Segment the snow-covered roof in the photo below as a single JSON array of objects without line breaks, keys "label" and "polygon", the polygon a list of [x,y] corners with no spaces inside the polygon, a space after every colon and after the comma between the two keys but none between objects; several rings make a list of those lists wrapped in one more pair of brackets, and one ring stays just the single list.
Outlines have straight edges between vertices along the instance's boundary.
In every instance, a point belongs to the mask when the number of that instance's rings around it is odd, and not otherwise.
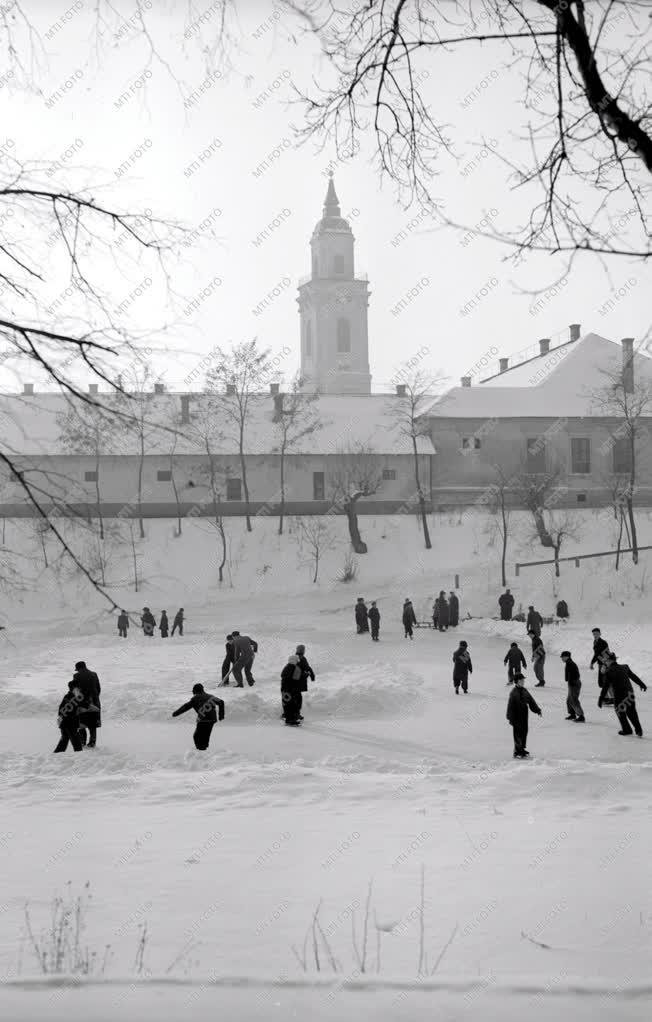
[{"label": "snow-covered roof", "polygon": [[[528,418],[605,416],[605,412],[598,395],[609,382],[607,374],[620,372],[623,358],[623,346],[591,332],[576,342],[569,342],[476,386],[452,388],[435,401],[428,410],[429,416],[447,418]],[[652,383],[652,359],[639,352],[634,355],[633,365],[634,377]]]},{"label": "snow-covered roof", "polygon": [[[394,395],[322,395],[311,406],[321,426],[292,446],[291,454],[335,454],[357,449],[362,444],[377,454],[412,454],[411,443],[396,424],[391,412],[402,399]],[[75,453],[63,447],[61,440],[61,419],[71,407],[83,403],[63,394],[37,393],[33,395],[0,395],[0,442],[5,450],[27,455],[47,455]],[[159,395],[149,394],[146,415],[147,422],[155,425],[148,430],[147,453],[169,455],[176,434],[176,454],[203,453],[196,434],[196,424],[208,400],[226,403],[229,399],[196,394],[190,396],[190,425],[181,424],[181,395],[167,393]],[[253,397],[245,437],[245,454],[264,455],[279,449],[279,430],[274,421],[274,398],[269,393]],[[128,429],[113,437],[108,436],[104,454],[138,455],[138,441],[134,431]],[[237,448],[233,427],[223,430],[223,439],[214,447],[220,454],[236,454]],[[418,453],[433,454],[434,449],[429,435],[417,439]],[[100,394],[94,400],[110,405],[110,396]],[[157,424],[168,429],[156,429]]]}]

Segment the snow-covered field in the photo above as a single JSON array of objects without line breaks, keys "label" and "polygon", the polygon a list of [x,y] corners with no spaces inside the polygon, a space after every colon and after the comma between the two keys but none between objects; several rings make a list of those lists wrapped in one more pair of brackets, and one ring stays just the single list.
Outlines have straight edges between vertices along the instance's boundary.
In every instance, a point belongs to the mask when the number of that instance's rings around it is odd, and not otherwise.
[{"label": "snow-covered field", "polygon": [[[512,761],[502,657],[514,637],[529,651],[523,625],[488,620],[499,586],[487,576],[493,548],[473,554],[473,525],[439,527],[431,554],[420,551],[411,520],[400,523],[383,563],[371,546],[354,586],[333,583],[335,559],[318,587],[288,568],[282,593],[279,558],[268,557],[271,569],[219,594],[194,582],[199,551],[184,537],[167,544],[176,589],[151,580],[127,606],[186,606],[189,627],[183,639],[147,640],[134,630],[123,644],[97,599],[82,605],[68,583],[57,602],[29,593],[21,606],[5,605],[0,686],[0,750],[3,820],[0,836],[0,1010],[4,1018],[57,1018],[180,1017],[228,1017],[405,1018],[641,1019],[648,1016],[652,913],[649,877],[652,710],[644,693],[637,698],[646,737],[621,738],[611,709],[597,710],[597,678],[589,669],[591,616],[579,607],[580,588],[600,579],[589,613],[597,613],[612,646],[647,681],[652,675],[644,568],[625,572],[567,569],[560,582],[573,614],[570,624],[545,628],[548,684],[534,693],[545,713],[530,726],[531,763]],[[102,958],[110,943],[106,977],[132,976],[145,923],[139,986],[37,988],[29,981],[40,972],[26,932],[25,902],[35,937],[47,928],[56,894],[88,897],[84,942]],[[238,626],[260,642],[255,689],[225,690],[226,721],[216,727],[208,754],[193,750],[191,716],[169,718],[197,680],[214,689],[226,631]],[[104,721],[97,750],[53,757],[56,706],[79,657],[100,673]],[[406,642],[397,618],[405,594],[418,604],[441,587],[451,588],[455,569],[461,572],[462,603],[475,617],[447,635],[422,629]],[[305,726],[289,730],[281,724],[278,677],[284,658],[302,640],[318,677],[305,702]],[[586,727],[567,724],[560,652],[570,647],[582,670]],[[361,594],[379,599],[383,617],[380,644],[353,634],[352,605]],[[468,640],[475,667],[468,696],[454,696],[450,656],[462,636]],[[304,939],[320,902],[319,919],[338,967],[335,975],[324,943],[319,946],[319,972],[309,936],[303,970]],[[433,979],[418,981],[422,866],[425,882],[423,947]],[[370,881],[367,952],[364,975],[352,945],[352,915],[360,950]],[[523,576],[511,586],[526,605],[531,593]],[[595,528],[582,550],[602,549]],[[363,531],[380,535],[385,523],[371,520]],[[159,976],[194,984],[162,987]],[[186,544],[187,568],[177,550]]]}]

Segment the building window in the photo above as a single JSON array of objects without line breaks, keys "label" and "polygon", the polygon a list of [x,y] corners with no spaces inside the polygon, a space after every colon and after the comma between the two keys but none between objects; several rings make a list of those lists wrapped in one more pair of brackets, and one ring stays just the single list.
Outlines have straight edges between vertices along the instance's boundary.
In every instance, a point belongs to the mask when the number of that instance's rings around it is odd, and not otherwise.
[{"label": "building window", "polygon": [[350,333],[350,323],[348,319],[342,318],[337,319],[337,349],[338,353],[345,353],[350,352],[351,348]]},{"label": "building window", "polygon": [[590,438],[571,438],[571,470],[572,474],[588,475],[591,471],[591,461]]},{"label": "building window", "polygon": [[479,450],[481,447],[481,438],[472,436],[468,437],[462,437],[462,450]]},{"label": "building window", "polygon": [[325,477],[324,472],[313,472],[313,499],[321,501],[325,499]]},{"label": "building window", "polygon": [[396,480],[396,469],[386,468],[382,470],[382,479],[387,481],[392,480]]},{"label": "building window", "polygon": [[627,437],[615,439],[613,449],[613,470],[614,474],[629,474],[631,471],[632,463],[630,439]]},{"label": "building window", "polygon": [[85,471],[84,476],[84,480],[87,482],[96,482],[98,478],[98,475],[96,471]]},{"label": "building window", "polygon": [[226,482],[227,496],[227,501],[241,501],[242,497],[242,490],[241,479],[237,478],[227,478]]},{"label": "building window", "polygon": [[333,269],[335,274],[339,275],[343,275],[345,270],[344,261],[344,256],[341,254],[335,254],[333,261]]},{"label": "building window", "polygon": [[307,321],[305,329],[305,351],[306,357],[312,357],[312,325],[310,321]]},{"label": "building window", "polygon": [[577,503],[586,503],[586,493],[578,493],[577,496]]},{"label": "building window", "polygon": [[527,439],[527,472],[530,474],[544,474],[546,471],[546,458],[545,439],[541,437]]},{"label": "building window", "polygon": [[172,478],[172,474],[171,470],[157,470],[157,481],[162,482],[169,482]]}]

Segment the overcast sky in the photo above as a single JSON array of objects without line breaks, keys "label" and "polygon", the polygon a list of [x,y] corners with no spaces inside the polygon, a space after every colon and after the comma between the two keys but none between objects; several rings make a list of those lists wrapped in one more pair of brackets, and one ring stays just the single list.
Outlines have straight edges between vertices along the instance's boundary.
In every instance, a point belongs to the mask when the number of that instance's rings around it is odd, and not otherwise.
[{"label": "overcast sky", "polygon": [[[131,304],[129,322],[141,330],[157,330],[155,370],[171,389],[185,389],[184,379],[210,349],[256,336],[273,350],[292,349],[282,366],[287,380],[298,367],[299,323],[296,301],[298,278],[310,272],[309,241],[326,193],[328,164],[337,158],[330,144],[319,154],[312,143],[296,148],[291,126],[303,124],[301,106],[290,106],[292,80],[302,87],[326,70],[315,42],[285,16],[275,18],[270,0],[250,0],[238,4],[239,38],[229,51],[233,65],[196,100],[186,99],[207,77],[198,45],[210,36],[217,11],[208,0],[193,6],[206,15],[203,29],[187,29],[187,3],[155,3],[147,18],[162,61],[150,55],[148,42],[132,20],[135,4],[130,0],[114,5],[126,20],[102,26],[99,42],[90,0],[27,0],[22,4],[43,38],[47,54],[35,76],[43,95],[28,94],[0,69],[1,146],[23,160],[60,160],[61,168],[49,182],[97,184],[105,201],[181,221],[192,231],[209,221],[173,268],[174,306],[157,283]],[[624,260],[611,262],[611,281],[595,258],[580,258],[558,293],[539,302],[526,292],[558,279],[564,264],[548,256],[531,257],[517,269],[503,259],[504,251],[491,242],[435,229],[417,207],[401,208],[391,182],[381,180],[373,156],[373,138],[368,136],[356,158],[336,163],[335,181],[343,212],[351,221],[356,241],[356,267],[370,276],[369,339],[373,389],[384,389],[407,357],[427,346],[425,364],[456,382],[491,351],[490,362],[528,347],[542,337],[562,338],[571,322],[610,338],[639,337],[649,329],[649,270]],[[456,155],[443,158],[433,189],[449,215],[473,226],[488,214],[498,228],[511,226],[528,205],[506,182],[503,163],[489,154],[464,172],[481,151],[483,138],[518,162],[527,154],[515,136],[523,131],[520,73],[507,68],[499,44],[471,45],[423,62],[424,88],[437,119],[448,124]],[[142,267],[134,266],[129,277],[107,279],[116,306],[142,279]],[[8,362],[0,363],[0,387],[15,390],[21,378]],[[261,315],[252,312],[277,284],[289,280]],[[491,280],[488,295],[464,316],[460,310]],[[419,293],[398,316],[391,311],[421,281]],[[257,247],[253,242],[279,214],[283,222]],[[211,292],[186,316],[187,305],[207,286]],[[415,217],[421,221],[405,241],[395,239]],[[611,312],[603,309],[614,288],[623,290]],[[471,102],[464,100],[482,81],[485,85]],[[202,153],[207,153],[197,170],[190,167]]]}]

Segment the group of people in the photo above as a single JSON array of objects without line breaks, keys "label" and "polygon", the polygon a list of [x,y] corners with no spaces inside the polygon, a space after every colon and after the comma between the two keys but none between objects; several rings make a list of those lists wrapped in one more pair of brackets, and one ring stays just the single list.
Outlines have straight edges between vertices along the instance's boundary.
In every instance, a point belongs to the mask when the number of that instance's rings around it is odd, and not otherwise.
[{"label": "group of people", "polygon": [[[149,607],[144,607],[141,616],[141,627],[145,636],[152,637],[157,626],[156,620]],[[122,609],[117,621],[119,637],[126,638],[129,627],[129,617],[126,611]],[[172,637],[178,629],[180,636],[183,636],[184,618],[184,609],[180,608],[175,615],[171,632]],[[167,638],[170,632],[167,611],[163,609],[158,627],[162,638]]]},{"label": "group of people", "polygon": [[[459,599],[455,593],[451,590],[448,600],[443,589],[434,602],[432,617],[434,628],[442,631],[458,626],[460,609]],[[359,597],[354,608],[354,615],[357,634],[366,634],[370,632],[372,641],[379,641],[380,625],[381,616],[375,599],[368,608],[364,597]],[[414,627],[419,623],[411,600],[406,597],[402,609],[402,622],[404,630],[405,638],[414,639]]]},{"label": "group of people", "polygon": [[89,669],[84,661],[80,661],[75,664],[75,671],[72,679],[68,684],[68,689],[59,705],[57,722],[62,735],[54,751],[56,753],[64,752],[70,743],[74,751],[81,751],[84,746],[95,747],[97,739],[97,729],[101,727],[101,704],[100,699],[101,687],[98,675]]},{"label": "group of people", "polygon": [[221,686],[229,686],[231,674],[235,680],[235,687],[244,687],[243,672],[249,686],[253,686],[255,682],[252,672],[253,662],[258,649],[258,643],[248,635],[241,635],[237,629],[226,635],[225,650],[225,656],[222,664],[221,679]]},{"label": "group of people", "polygon": [[[501,620],[506,621],[512,620],[515,599],[510,589],[507,589],[498,599]],[[529,633],[533,621],[538,621],[538,627],[540,632],[543,620],[539,612],[534,610],[534,608],[531,604],[528,609],[528,615],[526,619],[526,627]],[[565,620],[569,618],[569,610],[567,602],[562,599],[557,602],[556,609],[556,615],[558,619]]]},{"label": "group of people", "polygon": [[371,601],[371,605],[368,609],[364,598],[359,597],[354,608],[354,612],[357,634],[365,634],[370,632],[372,641],[379,641],[380,621],[380,612],[377,606],[377,601]]}]

